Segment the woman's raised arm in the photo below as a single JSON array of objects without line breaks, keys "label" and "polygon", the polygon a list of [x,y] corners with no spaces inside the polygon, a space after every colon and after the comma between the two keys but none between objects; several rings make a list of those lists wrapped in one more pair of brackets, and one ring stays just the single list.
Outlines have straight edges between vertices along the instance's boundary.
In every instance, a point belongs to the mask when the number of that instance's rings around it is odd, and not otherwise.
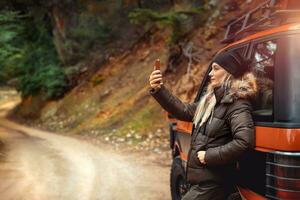
[{"label": "woman's raised arm", "polygon": [[197,102],[193,103],[183,103],[180,99],[175,96],[163,85],[161,85],[161,87],[156,89],[152,88],[149,91],[150,93],[162,107],[176,118],[183,121],[187,121],[192,122],[198,103]]}]

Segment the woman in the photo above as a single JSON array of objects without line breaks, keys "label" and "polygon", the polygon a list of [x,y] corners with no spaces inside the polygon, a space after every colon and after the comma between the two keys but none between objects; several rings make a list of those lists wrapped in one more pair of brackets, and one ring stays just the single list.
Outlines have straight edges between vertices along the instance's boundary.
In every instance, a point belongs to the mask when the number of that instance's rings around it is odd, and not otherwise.
[{"label": "woman", "polygon": [[249,150],[254,148],[255,139],[254,136],[254,126],[251,114],[252,110],[250,98],[254,97],[257,91],[256,81],[254,75],[248,71],[248,62],[236,52],[232,51],[225,51],[220,53],[214,58],[211,72],[209,73],[210,81],[206,92],[199,102],[188,104],[181,102],[178,98],[171,94],[167,88],[162,84],[162,76],[159,70],[154,70],[151,74],[149,80],[151,88],[150,93],[164,109],[180,120],[193,122],[193,128],[186,172],[187,180],[192,186],[183,199],[186,200],[191,200],[195,199],[200,200],[222,200],[226,199],[234,187],[234,172],[237,160]]}]

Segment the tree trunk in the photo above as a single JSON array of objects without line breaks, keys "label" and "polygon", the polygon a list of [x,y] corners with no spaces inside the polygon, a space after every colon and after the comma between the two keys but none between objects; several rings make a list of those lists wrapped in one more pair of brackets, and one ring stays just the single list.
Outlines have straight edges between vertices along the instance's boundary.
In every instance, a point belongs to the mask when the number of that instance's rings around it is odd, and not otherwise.
[{"label": "tree trunk", "polygon": [[137,3],[138,3],[138,7],[141,8],[142,8],[142,0],[138,0]]}]

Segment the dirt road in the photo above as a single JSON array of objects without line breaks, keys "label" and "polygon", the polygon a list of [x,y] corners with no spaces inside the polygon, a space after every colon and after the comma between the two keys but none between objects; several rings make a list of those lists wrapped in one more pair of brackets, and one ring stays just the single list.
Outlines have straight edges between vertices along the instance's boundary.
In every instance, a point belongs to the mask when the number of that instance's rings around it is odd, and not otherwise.
[{"label": "dirt road", "polygon": [[169,167],[156,164],[146,161],[142,154],[136,155],[125,155],[118,154],[106,147],[102,149],[76,139],[26,127],[11,121],[5,118],[6,112],[14,106],[16,102],[12,102],[8,101],[0,106],[0,196],[0,200],[113,200],[137,200],[141,199],[146,200],[166,200],[170,199],[169,185]]}]

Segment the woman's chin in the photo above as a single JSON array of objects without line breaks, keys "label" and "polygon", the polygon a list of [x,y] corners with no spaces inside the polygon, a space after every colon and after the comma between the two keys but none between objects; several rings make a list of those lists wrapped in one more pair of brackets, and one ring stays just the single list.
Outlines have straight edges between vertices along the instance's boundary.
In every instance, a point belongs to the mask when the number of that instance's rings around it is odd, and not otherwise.
[{"label": "woman's chin", "polygon": [[211,84],[212,88],[216,88],[222,85],[217,83],[213,83]]},{"label": "woman's chin", "polygon": [[218,87],[217,86],[217,84],[215,83],[213,83],[211,84],[212,88]]}]

